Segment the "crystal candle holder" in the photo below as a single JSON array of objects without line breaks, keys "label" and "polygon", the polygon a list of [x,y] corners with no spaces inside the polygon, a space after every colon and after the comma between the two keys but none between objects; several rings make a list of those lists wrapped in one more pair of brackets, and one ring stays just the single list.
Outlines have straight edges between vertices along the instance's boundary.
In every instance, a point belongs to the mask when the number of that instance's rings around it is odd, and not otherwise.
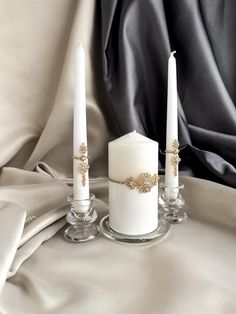
[{"label": "crystal candle holder", "polygon": [[67,221],[70,225],[65,231],[64,234],[65,239],[71,242],[85,242],[94,239],[98,235],[98,231],[97,226],[95,222],[97,218],[97,213],[93,206],[93,203],[95,198],[94,194],[90,194],[90,198],[83,200],[75,200],[71,194],[68,198],[69,203],[70,201],[70,209],[66,217]]},{"label": "crystal candle holder", "polygon": [[112,229],[109,223],[109,215],[106,216],[102,218],[99,225],[101,234],[106,238],[113,241],[120,242],[128,244],[136,244],[138,245],[153,243],[157,242],[165,237],[168,233],[170,226],[169,222],[164,218],[162,214],[159,214],[158,221],[158,225],[156,229],[150,233],[138,235],[130,235],[119,233]]},{"label": "crystal candle holder", "polygon": [[160,192],[159,203],[161,206],[163,210],[163,214],[165,218],[169,223],[173,224],[177,224],[182,222],[187,219],[187,214],[184,209],[185,202],[180,191],[184,188],[184,184],[177,187],[172,187],[166,186],[162,181],[160,184]]}]

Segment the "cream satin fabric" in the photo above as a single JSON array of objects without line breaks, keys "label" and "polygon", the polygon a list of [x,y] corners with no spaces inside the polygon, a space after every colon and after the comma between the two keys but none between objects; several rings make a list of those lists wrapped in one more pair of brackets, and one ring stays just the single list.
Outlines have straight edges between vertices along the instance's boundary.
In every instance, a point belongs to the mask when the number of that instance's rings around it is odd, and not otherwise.
[{"label": "cream satin fabric", "polygon": [[[23,263],[15,275],[8,279],[2,293],[2,313],[77,313],[88,314],[92,313],[121,314],[166,313],[171,314],[194,313],[234,314],[236,307],[236,272],[235,268],[236,254],[235,243],[236,239],[235,228],[236,215],[235,211],[236,195],[235,190],[210,182],[193,178],[183,177],[181,181],[185,184],[185,196],[187,203],[189,218],[186,222],[180,225],[172,226],[167,237],[157,244],[146,246],[136,246],[124,245],[112,242],[103,238],[81,245],[64,242],[62,231],[58,233],[48,241],[39,246],[32,256]],[[107,181],[102,179],[93,181],[91,186],[98,199],[96,203],[96,208],[101,216],[107,212]],[[33,244],[29,241],[26,248],[17,253],[16,260],[13,264],[13,268],[18,266],[21,260],[32,253]]]},{"label": "cream satin fabric", "polygon": [[[55,313],[151,314],[162,313],[174,314],[193,313],[235,314],[236,310],[236,251],[235,247],[236,201],[235,190],[214,183],[187,177],[181,179],[185,185],[184,197],[187,201],[189,218],[186,223],[172,227],[167,238],[155,245],[138,247],[114,243],[102,238],[92,242],[79,245],[67,243],[63,239],[63,228],[66,222],[64,217],[68,209],[67,196],[71,193],[72,155],[72,125],[74,78],[74,53],[77,42],[81,40],[86,50],[86,69],[88,124],[88,139],[90,162],[91,189],[97,196],[95,204],[100,217],[107,213],[107,181],[103,177],[107,172],[107,142],[115,136],[109,128],[109,118],[102,108],[105,99],[101,85],[100,58],[96,48],[100,43],[95,29],[99,22],[99,1],[91,0],[74,1],[56,0],[39,1],[35,0],[0,0],[0,127],[0,164],[2,168],[0,176],[0,291],[1,297],[0,314]],[[26,217],[33,216],[37,218],[26,224]]]},{"label": "cream satin fabric", "polygon": [[[1,170],[0,181],[0,294],[6,279],[14,275],[24,260],[30,256],[41,243],[54,235],[67,222],[62,218],[68,210],[67,197],[72,191],[66,183],[71,183],[72,163],[72,130],[74,79],[74,54],[78,41],[82,41],[86,51],[86,74],[88,121],[88,142],[90,147],[91,175],[100,175],[106,173],[106,145],[109,135],[103,115],[97,101],[98,96],[102,104],[102,90],[97,94],[94,82],[94,35],[96,18],[95,11],[97,5],[95,1],[75,1],[53,0],[41,1],[27,0],[23,2],[14,1],[0,1],[0,111],[0,148],[1,152],[0,161]],[[34,216],[37,218],[27,224],[25,216]]]}]

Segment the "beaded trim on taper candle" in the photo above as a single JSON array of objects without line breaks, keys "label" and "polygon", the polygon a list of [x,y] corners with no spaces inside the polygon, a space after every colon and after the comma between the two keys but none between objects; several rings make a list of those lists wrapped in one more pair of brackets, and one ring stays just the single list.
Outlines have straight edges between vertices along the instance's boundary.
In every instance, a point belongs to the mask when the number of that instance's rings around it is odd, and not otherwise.
[{"label": "beaded trim on taper candle", "polygon": [[173,150],[165,150],[165,153],[173,154],[173,156],[171,160],[173,167],[174,172],[174,176],[177,176],[178,170],[178,165],[181,160],[178,153],[179,152],[178,147],[179,149],[179,144],[178,140],[174,140],[172,144]]},{"label": "beaded trim on taper candle", "polygon": [[152,175],[148,173],[141,173],[138,177],[134,178],[135,177],[130,177],[128,178],[124,181],[120,181],[109,178],[110,181],[114,183],[120,184],[124,184],[125,185],[131,189],[135,189],[135,188],[141,193],[145,193],[150,192],[153,186],[157,185],[158,180],[159,178],[157,174]]},{"label": "beaded trim on taper candle", "polygon": [[86,174],[89,168],[88,160],[87,147],[83,142],[80,146],[80,155],[79,157],[75,156],[73,156],[73,159],[77,159],[80,160],[79,169],[81,174],[82,180],[81,178],[82,184],[84,187],[86,184]]}]

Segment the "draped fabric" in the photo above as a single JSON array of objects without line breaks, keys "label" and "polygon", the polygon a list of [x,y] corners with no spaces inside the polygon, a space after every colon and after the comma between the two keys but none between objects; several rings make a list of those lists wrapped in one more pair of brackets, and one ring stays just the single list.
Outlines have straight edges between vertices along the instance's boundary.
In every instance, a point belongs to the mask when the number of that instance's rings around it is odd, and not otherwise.
[{"label": "draped fabric", "polygon": [[[111,136],[107,126],[102,107],[104,94],[93,81],[99,80],[99,67],[94,70],[96,64],[94,46],[99,40],[96,35],[97,13],[97,5],[95,1],[78,1],[50,0],[46,1],[28,0],[21,2],[14,0],[9,1],[0,1],[0,152],[0,295],[5,287],[5,280],[14,276],[25,260],[29,258],[42,243],[55,235],[66,223],[65,216],[68,210],[67,196],[71,194],[72,174],[72,162],[74,79],[75,52],[78,42],[82,40],[86,53],[86,88],[88,135],[88,140],[90,160],[90,175],[94,177],[100,177],[107,172],[107,143]],[[33,313],[23,308],[10,313]],[[0,313],[9,313],[7,304],[5,309],[0,308]],[[99,206],[98,199],[95,206]]]},{"label": "draped fabric", "polygon": [[[14,0],[5,2],[1,0],[0,13],[1,30],[0,35],[0,60],[1,64],[0,79],[0,124],[1,128],[0,137],[0,165],[3,169],[2,174],[9,172],[9,168],[17,168],[44,174],[55,179],[72,178],[72,142],[74,90],[74,68],[75,52],[78,42],[82,40],[86,55],[86,95],[88,118],[88,144],[90,148],[90,176],[104,175],[107,167],[101,167],[106,159],[107,145],[109,134],[102,110],[103,98],[103,93],[94,82],[99,79],[99,68],[92,71],[95,66],[94,56],[96,55],[94,48],[99,40],[96,35],[95,23],[97,18],[96,11],[97,7],[96,2],[90,1],[89,7],[82,1],[51,0],[41,3],[35,0],[27,0],[24,7],[20,2]],[[99,127],[95,128],[95,120]],[[1,184],[6,185],[3,179]]]},{"label": "draped fabric", "polygon": [[[107,103],[119,133],[122,134],[135,129],[160,143],[161,152],[165,149],[166,104],[167,86],[167,62],[171,51],[176,50],[178,78],[179,137],[181,146],[181,159],[180,170],[186,173],[236,187],[236,94],[235,90],[236,74],[236,46],[235,41],[236,13],[236,3],[232,0],[225,1],[221,0],[148,0],[144,1],[136,0],[101,0],[102,42],[104,81],[109,101]],[[162,167],[164,164],[164,155],[161,154]]]},{"label": "draped fabric", "polygon": [[179,125],[181,145],[181,172],[235,186],[235,134],[233,56],[234,1],[170,1],[56,0],[39,1],[35,0],[0,0],[0,221],[0,314],[75,314],[145,314],[197,314],[201,313],[230,314],[236,313],[235,289],[236,285],[235,264],[235,214],[236,192],[232,187],[188,176],[179,177],[184,186],[184,197],[189,218],[184,224],[173,226],[165,239],[153,245],[136,247],[123,245],[101,238],[79,245],[66,242],[63,238],[68,203],[67,198],[72,192],[72,144],[75,52],[78,41],[82,41],[85,49],[86,69],[86,88],[90,189],[96,196],[94,204],[100,218],[108,213],[107,156],[107,143],[122,134],[134,129],[160,142],[162,166],[164,159],[165,140],[167,59],[172,48],[177,50],[179,89]]},{"label": "draped fabric", "polygon": [[[75,244],[64,242],[62,235],[63,230],[46,241],[55,231],[58,227],[53,224],[49,227],[55,230],[46,228],[19,249],[13,263],[11,272],[2,292],[0,302],[0,313],[9,314],[108,314],[234,314],[236,310],[236,302],[235,298],[236,286],[235,261],[236,257],[235,240],[235,227],[236,215],[235,210],[236,194],[234,189],[208,181],[189,177],[183,177],[182,182],[185,186],[184,196],[188,205],[189,219],[181,225],[172,226],[167,237],[158,243],[144,246],[124,245],[102,238],[83,244]],[[102,215],[107,212],[107,181],[101,180],[90,185],[99,200],[96,204],[97,211]],[[32,247],[39,246],[33,253]],[[44,243],[39,245],[43,238]],[[22,259],[26,259],[22,265]]]}]

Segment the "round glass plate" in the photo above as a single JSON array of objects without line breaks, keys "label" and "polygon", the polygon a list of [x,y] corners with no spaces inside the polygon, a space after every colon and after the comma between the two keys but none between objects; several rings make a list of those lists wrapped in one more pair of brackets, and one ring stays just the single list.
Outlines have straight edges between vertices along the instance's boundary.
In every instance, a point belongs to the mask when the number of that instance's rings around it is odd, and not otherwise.
[{"label": "round glass plate", "polygon": [[99,226],[100,228],[100,232],[107,238],[111,240],[117,241],[125,243],[136,244],[142,244],[149,243],[160,240],[161,239],[166,235],[169,230],[170,226],[169,222],[165,220],[162,216],[159,216],[158,226],[157,229],[150,233],[141,235],[134,235],[136,236],[122,234],[115,231],[110,227],[109,222],[109,214],[101,219]]}]

